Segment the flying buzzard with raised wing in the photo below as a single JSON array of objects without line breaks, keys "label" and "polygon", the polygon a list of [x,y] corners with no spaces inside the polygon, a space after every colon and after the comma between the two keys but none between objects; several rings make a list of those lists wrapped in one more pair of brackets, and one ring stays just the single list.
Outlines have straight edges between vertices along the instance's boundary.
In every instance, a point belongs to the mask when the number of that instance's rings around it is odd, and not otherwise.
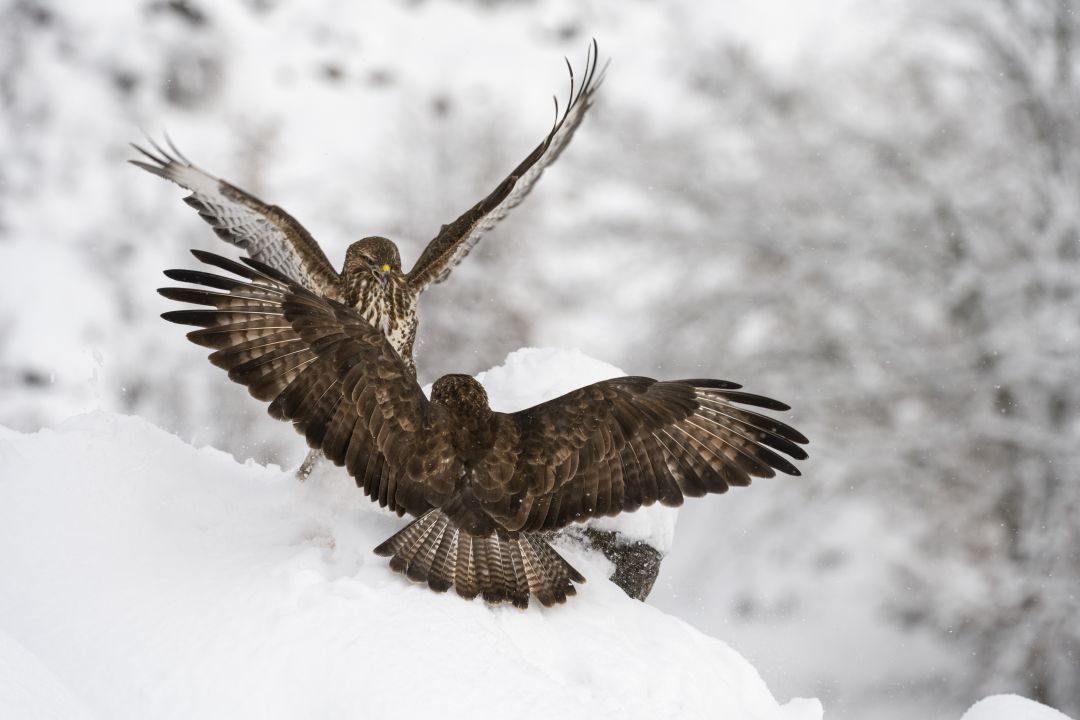
[{"label": "flying buzzard with raised wing", "polygon": [[187,335],[192,342],[216,350],[208,358],[258,399],[268,402],[271,416],[291,422],[310,444],[349,472],[372,501],[417,518],[374,550],[391,558],[390,567],[440,592],[453,587],[460,596],[527,606],[532,595],[545,605],[564,602],[584,578],[547,543],[544,533],[595,517],[611,516],[653,504],[680,505],[685,497],[717,493],[780,472],[798,476],[799,470],[779,453],[804,460],[806,437],[783,422],[740,406],[786,411],[784,403],[740,391],[736,383],[707,379],[662,382],[643,377],[624,377],[595,383],[515,414],[491,411],[483,386],[467,375],[446,375],[435,381],[429,400],[383,334],[352,307],[309,291],[261,262],[244,259],[245,265],[205,252],[193,251],[197,258],[242,279],[189,270],[166,270],[168,278],[204,287],[160,289],[166,298],[207,307],[163,313],[168,321],[200,327]]},{"label": "flying buzzard with raised wing", "polygon": [[254,259],[262,262],[317,294],[357,309],[365,319],[384,333],[411,373],[416,374],[412,351],[417,327],[417,304],[420,294],[429,286],[443,281],[481,237],[522,201],[547,167],[557,159],[582,121],[604,76],[598,65],[598,49],[595,39],[589,47],[584,75],[578,86],[569,60],[570,93],[561,115],[557,98],[555,124],[538,146],[488,195],[447,226],[443,226],[408,273],[403,273],[397,245],[384,237],[368,237],[353,243],[347,250],[341,273],[336,272],[310,233],[287,212],[197,168],[169,142],[171,153],[152,141],[153,151],[134,145],[149,161],[134,160],[130,162],[193,192],[184,199],[225,240],[245,250]]}]

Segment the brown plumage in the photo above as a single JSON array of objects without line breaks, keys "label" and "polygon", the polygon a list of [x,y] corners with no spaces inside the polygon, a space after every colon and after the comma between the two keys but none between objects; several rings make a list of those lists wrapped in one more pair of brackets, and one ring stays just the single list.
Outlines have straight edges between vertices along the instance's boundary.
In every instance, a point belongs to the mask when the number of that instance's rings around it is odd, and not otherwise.
[{"label": "brown plumage", "polygon": [[132,160],[132,164],[193,191],[185,200],[224,239],[318,295],[358,308],[365,319],[384,333],[414,375],[413,347],[417,325],[417,305],[420,294],[430,285],[443,281],[479,239],[522,201],[545,169],[557,159],[582,121],[603,78],[595,40],[589,47],[584,76],[578,86],[570,63],[570,93],[562,114],[556,99],[556,120],[551,130],[533,151],[488,195],[448,225],[443,225],[408,273],[403,272],[397,247],[385,237],[368,237],[350,245],[341,274],[336,272],[310,233],[287,212],[199,169],[169,142],[169,151],[152,142],[153,151],[133,146],[150,161]]},{"label": "brown plumage", "polygon": [[453,587],[460,595],[527,606],[531,595],[547,606],[564,600],[584,578],[548,545],[542,533],[594,517],[609,516],[651,504],[680,505],[685,497],[721,492],[779,472],[797,476],[800,472],[780,453],[803,460],[806,437],[784,423],[741,406],[787,410],[781,402],[740,391],[736,383],[707,379],[664,382],[642,377],[624,377],[595,383],[515,414],[493,412],[481,385],[466,375],[447,375],[435,382],[429,401],[385,337],[350,306],[316,295],[256,260],[243,265],[205,252],[194,251],[199,260],[238,275],[242,280],[188,270],[167,270],[167,277],[215,289],[169,288],[158,291],[169,298],[210,308],[164,313],[169,321],[201,327],[187,335],[194,343],[215,349],[209,359],[269,406],[271,416],[292,422],[309,444],[349,471],[366,494],[381,505],[418,518],[375,550],[391,557],[391,567],[440,591]]}]

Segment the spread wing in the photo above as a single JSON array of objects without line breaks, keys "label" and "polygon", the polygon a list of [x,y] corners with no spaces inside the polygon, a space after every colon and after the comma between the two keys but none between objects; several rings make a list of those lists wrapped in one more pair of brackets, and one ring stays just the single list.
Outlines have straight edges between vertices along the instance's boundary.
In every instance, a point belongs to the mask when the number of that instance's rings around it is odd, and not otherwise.
[{"label": "spread wing", "polygon": [[450,443],[449,426],[440,407],[431,405],[381,332],[368,324],[354,309],[312,293],[266,265],[246,259],[243,265],[207,252],[193,251],[198,260],[236,275],[239,279],[194,270],[168,270],[167,277],[203,288],[164,288],[158,291],[169,299],[209,307],[205,309],[171,311],[162,315],[167,320],[200,328],[187,334],[193,343],[216,350],[208,358],[258,399],[268,402],[270,415],[291,422],[313,448],[319,449],[337,465],[344,465],[369,497],[401,514],[421,514],[449,493],[462,470]]},{"label": "spread wing", "polygon": [[250,194],[205,172],[191,163],[169,141],[170,153],[152,141],[153,153],[137,145],[131,145],[150,161],[131,160],[131,163],[153,174],[171,181],[193,192],[183,200],[198,212],[219,237],[243,249],[251,256],[319,294],[334,297],[339,296],[339,277],[314,239],[300,223],[279,207],[267,204]]},{"label": "spread wing", "polygon": [[725,492],[729,487],[749,485],[752,477],[773,477],[776,471],[798,476],[800,471],[776,450],[796,459],[806,459],[805,437],[795,429],[775,419],[738,406],[753,406],[774,410],[788,410],[788,406],[771,399],[739,391],[736,383],[713,380],[658,381],[641,377],[625,377],[595,383],[548,402],[513,414],[520,436],[516,476],[526,489],[508,505],[516,511],[502,520],[508,529],[527,530],[556,529],[576,521],[633,510],[658,501],[666,505],[681,505],[683,497]]},{"label": "spread wing", "polygon": [[407,277],[410,285],[420,292],[430,285],[445,280],[452,268],[461,261],[484,234],[493,227],[524,199],[545,168],[554,162],[571,139],[592,103],[594,93],[601,84],[606,66],[598,71],[598,51],[595,39],[589,47],[584,76],[580,85],[576,85],[572,66],[567,62],[570,73],[570,92],[565,110],[560,117],[556,99],[556,122],[547,136],[492,192],[449,225],[444,225],[437,236],[430,242]]}]

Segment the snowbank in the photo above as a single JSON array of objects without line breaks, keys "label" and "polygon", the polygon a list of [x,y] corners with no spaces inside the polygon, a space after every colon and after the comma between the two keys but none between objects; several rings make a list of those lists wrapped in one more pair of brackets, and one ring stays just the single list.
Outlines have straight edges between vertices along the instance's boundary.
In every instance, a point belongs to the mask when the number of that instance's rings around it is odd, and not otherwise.
[{"label": "snowbank", "polygon": [[0,628],[0,716],[7,718],[75,720],[94,717],[61,681],[36,657],[5,631]]},{"label": "snowbank", "polygon": [[1071,720],[1065,714],[1034,701],[1015,695],[997,695],[983,699],[971,707],[960,720]]},{"label": "snowbank", "polygon": [[647,605],[629,599],[604,578],[603,560],[565,545],[561,551],[590,578],[566,607],[522,611],[433,593],[393,573],[370,550],[404,522],[366,501],[344,474],[325,473],[300,485],[287,470],[237,461],[211,448],[195,449],[138,418],[95,412],[29,436],[0,429],[0,668],[0,717],[190,718],[195,717],[482,717],[511,713],[516,717],[723,718],[819,720],[823,710],[815,699],[778,704],[754,669],[732,649]]}]

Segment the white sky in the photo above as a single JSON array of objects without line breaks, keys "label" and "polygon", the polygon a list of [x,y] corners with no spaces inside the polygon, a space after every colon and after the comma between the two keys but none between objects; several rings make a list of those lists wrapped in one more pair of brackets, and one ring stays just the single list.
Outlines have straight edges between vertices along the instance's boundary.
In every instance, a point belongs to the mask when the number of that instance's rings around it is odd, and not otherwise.
[{"label": "white sky", "polygon": [[714,7],[722,13],[725,21],[731,23],[731,35],[743,39],[765,58],[786,69],[809,58],[827,62],[840,62],[861,51],[876,38],[877,31],[894,12],[897,4],[890,0],[725,0]]}]

